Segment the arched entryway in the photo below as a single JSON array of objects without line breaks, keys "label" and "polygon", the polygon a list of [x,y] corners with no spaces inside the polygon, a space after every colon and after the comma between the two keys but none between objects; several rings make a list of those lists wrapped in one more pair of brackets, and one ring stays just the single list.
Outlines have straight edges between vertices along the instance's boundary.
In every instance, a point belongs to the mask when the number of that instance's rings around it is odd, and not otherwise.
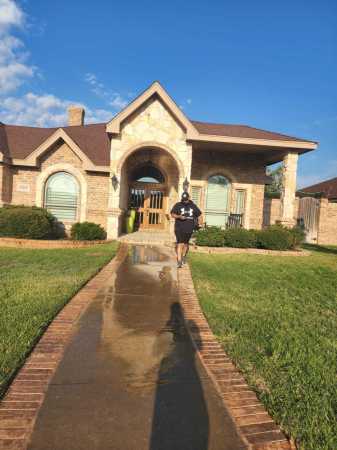
[{"label": "arched entryway", "polygon": [[161,171],[150,162],[134,169],[131,174],[129,198],[129,208],[136,208],[136,225],[137,229],[165,229],[166,220],[165,213],[166,215],[167,190],[166,181],[164,176]]},{"label": "arched entryway", "polygon": [[149,230],[168,231],[170,227],[170,217],[169,213],[171,208],[178,198],[179,171],[177,163],[171,154],[164,150],[159,148],[146,147],[137,150],[130,155],[123,164],[122,172],[121,199],[121,207],[128,210],[132,209],[136,209],[136,215],[135,230]]}]

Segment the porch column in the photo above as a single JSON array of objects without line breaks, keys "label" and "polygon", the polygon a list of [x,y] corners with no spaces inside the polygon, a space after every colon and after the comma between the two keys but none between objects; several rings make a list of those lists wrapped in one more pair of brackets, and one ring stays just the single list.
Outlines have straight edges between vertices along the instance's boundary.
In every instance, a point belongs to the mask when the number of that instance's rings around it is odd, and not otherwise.
[{"label": "porch column", "polygon": [[295,199],[296,187],[298,154],[293,152],[289,152],[284,158],[283,163],[283,178],[281,198],[281,222],[283,225],[291,227],[296,224],[296,219],[294,215]]},{"label": "porch column", "polygon": [[120,154],[121,146],[120,140],[115,138],[111,140],[111,149],[110,158],[111,162],[110,166],[109,189],[108,205],[107,214],[107,235],[108,239],[117,239],[121,232],[121,222],[122,210],[120,209],[121,173],[117,170],[118,162],[118,158]]}]

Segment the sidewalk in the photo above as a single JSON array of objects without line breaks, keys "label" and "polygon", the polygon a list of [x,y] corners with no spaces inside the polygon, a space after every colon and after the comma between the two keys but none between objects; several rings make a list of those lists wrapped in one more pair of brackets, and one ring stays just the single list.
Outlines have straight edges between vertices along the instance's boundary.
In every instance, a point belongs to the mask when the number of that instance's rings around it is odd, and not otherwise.
[{"label": "sidewalk", "polygon": [[245,448],[239,437],[213,385],[199,361],[183,324],[177,290],[175,262],[170,249],[139,246],[132,246],[130,255],[117,271],[106,281],[79,321],[78,328],[66,350],[49,387],[38,416],[28,450],[210,450],[235,450]]}]

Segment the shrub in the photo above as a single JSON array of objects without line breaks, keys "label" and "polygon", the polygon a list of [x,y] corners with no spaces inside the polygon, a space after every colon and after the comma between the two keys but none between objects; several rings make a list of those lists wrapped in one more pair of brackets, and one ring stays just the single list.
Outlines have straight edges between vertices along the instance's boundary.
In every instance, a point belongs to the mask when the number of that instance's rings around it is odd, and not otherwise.
[{"label": "shrub", "polygon": [[256,232],[253,230],[248,230],[241,228],[229,228],[224,233],[224,245],[229,247],[246,248],[253,248],[257,246],[257,241]]},{"label": "shrub", "polygon": [[258,247],[265,249],[274,250],[288,250],[293,248],[294,239],[289,229],[283,227],[278,225],[274,225],[267,228],[256,233],[257,239],[257,243]]},{"label": "shrub", "polygon": [[55,217],[45,209],[36,207],[32,207],[12,205],[8,205],[0,208],[0,237],[9,237],[33,239],[46,239],[55,238],[57,233],[57,221]]},{"label": "shrub", "polygon": [[291,233],[293,241],[292,244],[292,248],[297,248],[301,246],[305,241],[306,234],[303,228],[299,226],[295,226],[289,230]]},{"label": "shrub", "polygon": [[205,246],[220,247],[224,246],[224,235],[225,231],[219,227],[213,226],[209,226],[199,230],[195,234],[195,241],[197,245],[201,246]]},{"label": "shrub", "polygon": [[101,225],[95,223],[89,222],[83,222],[81,223],[76,223],[72,225],[71,230],[71,238],[74,240],[102,240],[106,239],[106,233],[104,229]]}]

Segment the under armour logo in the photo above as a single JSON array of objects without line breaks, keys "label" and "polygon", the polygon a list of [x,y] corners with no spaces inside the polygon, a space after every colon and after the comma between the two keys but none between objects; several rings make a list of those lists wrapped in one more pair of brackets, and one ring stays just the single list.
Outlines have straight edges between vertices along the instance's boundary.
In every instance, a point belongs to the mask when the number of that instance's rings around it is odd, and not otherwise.
[{"label": "under armour logo", "polygon": [[[189,214],[190,217],[194,216],[193,215],[193,208],[188,208],[190,209],[186,211],[186,214]],[[185,215],[185,209],[183,206],[181,209],[181,215]]]}]

